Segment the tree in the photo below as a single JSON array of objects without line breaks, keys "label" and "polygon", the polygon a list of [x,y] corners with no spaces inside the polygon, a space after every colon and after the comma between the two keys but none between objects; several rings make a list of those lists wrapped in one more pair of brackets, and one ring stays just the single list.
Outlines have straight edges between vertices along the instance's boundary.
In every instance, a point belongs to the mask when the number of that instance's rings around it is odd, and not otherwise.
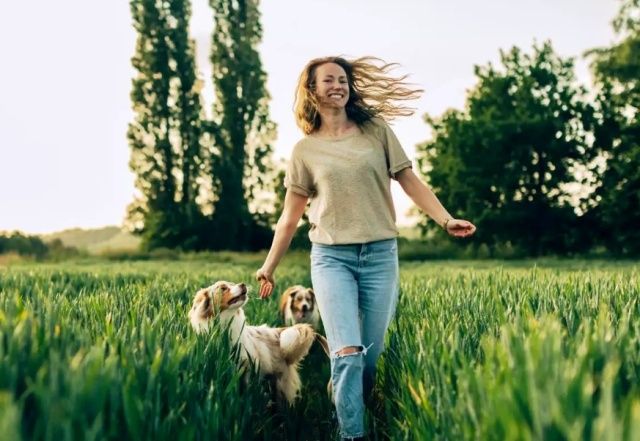
[{"label": "tree", "polygon": [[23,256],[32,256],[38,259],[44,259],[49,253],[49,249],[42,239],[37,236],[33,236],[25,235],[18,231],[16,231],[10,234],[0,234],[0,254],[13,252]]},{"label": "tree", "polygon": [[173,43],[173,58],[175,62],[175,74],[179,81],[176,84],[176,105],[172,107],[176,133],[180,135],[175,139],[178,147],[180,163],[179,181],[181,185],[179,196],[180,209],[179,211],[183,227],[181,247],[187,249],[201,249],[206,246],[200,239],[200,227],[204,219],[198,200],[200,189],[200,181],[205,167],[204,154],[205,148],[211,145],[210,137],[206,130],[206,124],[200,94],[203,83],[196,75],[195,52],[195,42],[188,36],[189,20],[191,15],[190,2],[186,0],[171,0],[169,7],[175,24],[170,27],[170,36]]},{"label": "tree", "polygon": [[426,120],[433,130],[433,138],[420,147],[418,160],[421,171],[436,190],[446,206],[451,208],[457,216],[471,219],[478,224],[476,243],[484,243],[492,247],[499,244],[510,243],[530,255],[568,252],[585,243],[575,232],[580,220],[574,211],[579,204],[569,186],[587,183],[576,179],[575,171],[593,169],[594,154],[587,136],[587,129],[591,127],[593,110],[585,100],[586,91],[575,83],[572,59],[563,60],[553,52],[549,42],[534,47],[532,55],[525,54],[517,48],[501,53],[502,70],[498,70],[491,65],[475,68],[478,83],[469,94],[465,110],[448,110],[439,119],[426,115]]},{"label": "tree", "polygon": [[128,137],[131,150],[130,168],[137,174],[135,184],[139,194],[129,207],[128,220],[134,231],[141,234],[145,248],[166,247],[197,248],[199,244],[197,235],[202,219],[197,201],[198,191],[198,178],[202,170],[201,157],[205,137],[202,126],[202,111],[200,95],[201,82],[195,76],[194,43],[188,36],[190,8],[188,0],[172,0],[168,2],[158,2],[151,0],[131,0],[130,5],[135,28],[138,34],[135,54],[131,62],[138,72],[133,81],[131,95],[135,116],[129,126]]},{"label": "tree", "polygon": [[620,38],[618,43],[608,48],[591,50],[588,54],[593,57],[592,67],[594,72],[598,89],[598,123],[595,135],[596,142],[601,156],[606,162],[605,168],[594,194],[594,207],[590,214],[599,228],[600,238],[605,246],[615,253],[629,255],[640,255],[640,232],[637,227],[640,223],[640,22],[640,0],[625,0],[613,23],[614,29]]},{"label": "tree", "polygon": [[[275,179],[275,201],[273,205],[273,210],[270,214],[269,223],[274,226],[277,222],[284,209],[284,203],[287,191],[284,184],[286,173],[286,166],[282,163]],[[289,248],[292,249],[301,249],[308,250],[310,247],[310,242],[308,236],[311,227],[307,212],[305,211],[300,220],[297,228],[292,238]]]},{"label": "tree", "polygon": [[215,27],[212,38],[211,60],[213,67],[213,83],[216,92],[211,130],[216,146],[209,158],[212,180],[211,186],[215,191],[213,219],[209,228],[209,241],[214,248],[235,249],[251,249],[267,247],[272,236],[267,222],[268,212],[262,211],[260,206],[251,207],[248,201],[259,200],[269,193],[274,182],[273,167],[270,162],[271,144],[275,134],[275,124],[269,119],[268,110],[269,95],[266,89],[266,74],[262,69],[257,47],[262,37],[258,2],[253,0],[209,0],[214,11]]}]

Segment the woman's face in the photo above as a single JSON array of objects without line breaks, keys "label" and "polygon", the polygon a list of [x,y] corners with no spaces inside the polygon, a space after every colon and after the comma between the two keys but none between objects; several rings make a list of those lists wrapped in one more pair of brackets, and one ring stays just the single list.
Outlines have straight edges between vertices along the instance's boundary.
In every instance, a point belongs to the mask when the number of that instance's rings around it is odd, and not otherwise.
[{"label": "woman's face", "polygon": [[347,76],[345,71],[340,65],[333,63],[326,63],[316,67],[315,78],[315,92],[320,105],[332,108],[344,108],[348,102],[349,96],[349,88]]}]

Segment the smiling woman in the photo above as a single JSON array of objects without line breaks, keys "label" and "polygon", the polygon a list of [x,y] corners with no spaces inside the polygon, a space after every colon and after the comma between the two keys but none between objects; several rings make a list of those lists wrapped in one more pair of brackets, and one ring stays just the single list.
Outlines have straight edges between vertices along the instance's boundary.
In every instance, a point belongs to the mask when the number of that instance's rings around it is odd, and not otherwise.
[{"label": "smiling woman", "polygon": [[270,252],[257,277],[261,284],[260,293],[262,298],[270,296],[275,283],[272,275],[289,244],[308,202],[310,206],[311,274],[313,287],[331,351],[331,377],[337,415],[341,436],[346,439],[358,439],[365,435],[364,414],[365,399],[371,399],[377,361],[383,351],[385,335],[395,311],[399,287],[399,269],[396,238],[398,234],[389,180],[395,179],[416,204],[451,236],[464,237],[474,234],[475,226],[468,221],[453,219],[431,191],[411,172],[411,163],[386,120],[414,113],[402,103],[417,98],[423,91],[409,87],[405,80],[406,76],[394,77],[389,73],[395,66],[373,57],[347,60],[341,57],[326,57],[309,61],[300,76],[296,92],[295,116],[298,125],[306,136],[294,146],[285,178],[286,193],[283,212],[278,222]]},{"label": "smiling woman", "polygon": [[[408,116],[413,113],[413,109],[397,104],[398,101],[418,99],[423,90],[409,88],[404,82],[406,76],[395,78],[388,74],[397,64],[385,63],[376,57],[363,57],[349,62],[341,57],[324,57],[315,59],[309,62],[300,76],[296,92],[295,113],[297,125],[308,135],[321,129],[319,107],[344,109],[351,125],[347,130],[354,131],[355,125],[362,124],[378,114],[391,118],[398,116]],[[322,127],[323,131],[328,127]]]},{"label": "smiling woman", "polygon": [[323,105],[330,107],[332,106],[337,108],[344,107],[348,101],[349,97],[349,85],[346,74],[337,64],[329,63],[318,66],[316,74],[315,90]]}]

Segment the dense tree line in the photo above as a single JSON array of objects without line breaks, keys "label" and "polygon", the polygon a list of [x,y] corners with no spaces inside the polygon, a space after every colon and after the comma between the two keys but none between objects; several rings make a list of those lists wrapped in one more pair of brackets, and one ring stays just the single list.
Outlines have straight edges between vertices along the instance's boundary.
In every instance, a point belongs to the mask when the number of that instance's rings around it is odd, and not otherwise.
[{"label": "dense tree line", "polygon": [[70,257],[78,254],[78,250],[74,248],[64,246],[61,240],[56,239],[46,244],[40,237],[32,235],[26,235],[20,232],[0,234],[0,255],[5,254],[14,253],[23,256],[32,257],[39,260],[51,257]]},{"label": "dense tree line", "polygon": [[[618,254],[631,255],[640,253],[640,151],[640,128],[638,118],[640,63],[639,11],[638,0],[625,3],[614,24],[621,41],[613,47],[591,51],[595,76],[595,97],[577,83],[573,70],[573,58],[563,59],[555,53],[550,42],[534,46],[531,55],[516,48],[501,53],[501,66],[476,66],[477,83],[469,93],[464,110],[452,109],[437,117],[427,115],[425,119],[432,129],[432,139],[419,147],[419,167],[446,205],[455,209],[458,216],[475,220],[479,231],[470,243],[487,246],[492,251],[507,243],[525,255],[564,254],[583,252],[599,246]],[[425,230],[434,228],[423,219],[422,225]]]}]

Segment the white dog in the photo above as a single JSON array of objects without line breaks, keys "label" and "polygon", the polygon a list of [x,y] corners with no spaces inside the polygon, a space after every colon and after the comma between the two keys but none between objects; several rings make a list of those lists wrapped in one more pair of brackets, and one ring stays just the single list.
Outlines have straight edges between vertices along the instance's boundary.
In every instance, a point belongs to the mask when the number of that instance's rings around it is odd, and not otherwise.
[{"label": "white dog", "polygon": [[192,326],[197,333],[207,331],[217,316],[222,326],[229,326],[230,336],[241,348],[240,356],[245,364],[250,359],[256,366],[262,376],[271,375],[275,377],[276,390],[292,405],[300,390],[301,384],[298,372],[298,364],[307,354],[314,340],[318,339],[327,354],[329,346],[323,336],[315,333],[309,324],[298,324],[288,327],[273,328],[266,325],[254,326],[247,325],[242,307],[247,301],[247,288],[243,283],[237,284],[224,281],[219,281],[209,287],[199,290],[195,296],[189,317]]},{"label": "white dog", "polygon": [[312,325],[316,330],[319,329],[320,319],[320,315],[317,306],[313,289],[304,287],[300,285],[296,285],[290,287],[283,292],[280,301],[280,314],[283,321],[286,325],[292,325],[298,323],[307,323]]}]

